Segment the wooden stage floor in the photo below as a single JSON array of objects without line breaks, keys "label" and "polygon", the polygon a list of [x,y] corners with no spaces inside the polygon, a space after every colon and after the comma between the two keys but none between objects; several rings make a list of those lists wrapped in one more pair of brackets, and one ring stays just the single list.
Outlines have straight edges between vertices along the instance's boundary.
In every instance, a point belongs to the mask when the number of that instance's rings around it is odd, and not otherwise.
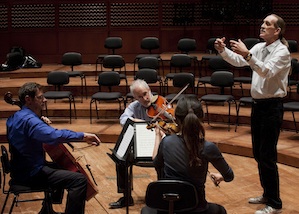
[{"label": "wooden stage floor", "polygon": [[[235,133],[233,123],[231,126],[231,131],[227,131],[227,124],[223,123],[227,119],[223,115],[227,115],[227,106],[217,106],[211,107],[212,121],[210,126],[205,121],[206,135],[206,139],[216,143],[235,172],[235,179],[230,183],[221,183],[220,188],[216,188],[207,178],[206,191],[208,201],[215,202],[224,205],[229,214],[251,214],[263,206],[257,205],[251,205],[247,203],[248,198],[260,195],[262,190],[259,184],[256,164],[252,157],[250,129],[248,123],[250,116],[250,108],[241,108],[241,124]],[[68,128],[77,131],[87,131],[95,133],[99,135],[103,142],[99,147],[87,147],[82,143],[74,143],[75,150],[71,152],[75,158],[79,159],[82,166],[89,164],[98,185],[98,194],[87,202],[86,207],[86,214],[98,214],[107,213],[111,214],[126,213],[126,208],[113,210],[109,208],[109,203],[118,199],[121,195],[117,193],[116,182],[115,163],[106,155],[114,146],[121,129],[117,116],[112,119],[94,119],[92,124],[89,123],[89,108],[90,94],[97,89],[97,84],[94,78],[94,65],[82,65],[81,68],[86,69],[89,98],[82,103],[76,103],[78,119],[73,120],[72,124],[68,124],[68,118],[56,118],[51,115],[50,117],[53,121],[53,126],[57,128]],[[278,153],[281,193],[284,214],[299,214],[298,197],[299,187],[298,183],[299,177],[299,135],[294,131],[291,114],[289,111],[285,116],[286,127],[292,129],[283,129],[280,136],[278,147]],[[51,69],[63,69],[67,68],[60,65],[45,65],[42,69],[29,72],[20,70],[9,73],[0,73],[0,90],[1,94],[11,90],[16,97],[16,90],[25,82],[30,81],[36,81],[42,84],[46,84],[45,74]],[[133,197],[135,202],[134,206],[130,207],[129,212],[135,214],[139,213],[144,204],[145,191],[148,184],[152,181],[156,180],[156,171],[152,168],[133,167],[134,175],[133,184],[134,182]],[[7,105],[1,98],[0,103],[0,144],[6,145],[5,140],[6,129],[5,124],[7,116],[16,111],[19,107]],[[40,208],[40,202],[33,202],[31,203],[23,203],[14,209],[14,213],[21,213],[30,214],[37,213]],[[68,103],[50,103],[54,115],[59,114],[65,114],[68,108]],[[99,115],[104,115],[112,111],[116,112],[117,106],[106,105],[102,109]],[[80,80],[78,78],[70,80],[73,88],[80,86]],[[55,211],[63,211],[65,204],[65,200],[62,205],[54,205]],[[4,194],[0,193],[0,205],[2,205],[4,200]],[[130,75],[129,82],[134,79]],[[248,86],[246,86],[246,91],[248,94]],[[236,114],[232,112],[234,118]],[[5,214],[9,211],[6,209]],[[210,171],[213,171],[212,166]]]},{"label": "wooden stage floor", "polygon": [[[206,190],[207,200],[213,202],[221,204],[226,208],[229,214],[250,214],[255,212],[255,210],[261,208],[261,205],[252,205],[247,203],[248,198],[262,194],[257,173],[257,169],[255,161],[251,158],[228,154],[224,154],[224,156],[233,169],[235,174],[235,179],[229,183],[221,183],[219,188],[215,187],[209,179],[207,179],[206,186]],[[116,193],[116,179],[114,162],[105,154],[115,145],[110,143],[104,143],[98,147],[86,147],[82,143],[75,145],[75,150],[73,154],[78,157],[84,157],[79,159],[89,164],[97,182],[98,194],[86,203],[86,214],[100,214],[104,213],[115,214],[122,214],[126,213],[126,209],[109,209],[109,203],[118,199],[121,195]],[[298,214],[298,195],[299,187],[298,183],[299,175],[299,169],[281,164],[279,164],[280,181],[281,189],[281,196],[283,203],[283,214]],[[133,190],[132,195],[136,204],[129,208],[129,213],[138,214],[144,205],[144,198],[147,185],[156,179],[156,174],[154,168],[133,167]],[[13,213],[20,213],[33,214],[39,211],[41,203],[39,202],[20,203],[15,209]],[[64,211],[65,200],[62,205],[54,205],[55,211]],[[5,196],[1,193],[0,200],[2,205]],[[214,171],[211,166],[210,171]]]}]

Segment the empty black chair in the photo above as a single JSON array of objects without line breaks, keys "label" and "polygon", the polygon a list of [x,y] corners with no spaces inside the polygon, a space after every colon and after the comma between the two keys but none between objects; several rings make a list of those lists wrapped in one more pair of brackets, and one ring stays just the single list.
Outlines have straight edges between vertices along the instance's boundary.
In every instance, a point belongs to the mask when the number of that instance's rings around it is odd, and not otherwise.
[{"label": "empty black chair", "polygon": [[169,214],[180,213],[192,213],[192,210],[195,210],[198,205],[198,196],[197,191],[194,185],[186,181],[172,180],[159,180],[150,183],[147,188],[146,193],[145,200],[146,206],[141,209],[141,214],[149,214],[160,213],[157,211],[164,212]]},{"label": "empty black chair", "polygon": [[[211,76],[211,82],[210,82],[212,86],[215,86],[220,88],[220,93],[218,94],[207,94],[201,97],[201,101],[205,104],[206,108],[208,123],[209,125],[210,123],[208,108],[209,103],[223,103],[227,102],[228,104],[228,130],[230,130],[230,113],[231,103],[237,104],[236,103],[235,99],[232,93],[232,88],[234,84],[234,82],[233,73],[228,71],[215,71]],[[230,93],[229,94],[225,94],[225,88],[229,88]]]},{"label": "empty black chair", "polygon": [[[69,114],[70,122],[71,124],[72,116],[72,103],[74,108],[75,118],[77,118],[76,113],[75,99],[71,91],[66,91],[62,90],[64,85],[67,85],[69,82],[69,75],[67,72],[61,71],[51,71],[53,72],[49,72],[47,78],[47,82],[49,85],[53,85],[55,90],[51,90],[44,93],[44,97],[47,99],[54,99],[52,100],[61,99],[68,99],[69,103]],[[48,115],[48,103],[46,102],[45,104],[47,117]]]},{"label": "empty black chair", "polygon": [[134,60],[133,66],[134,72],[134,76],[135,74],[136,68],[135,70],[136,65],[141,58],[149,56],[155,57],[159,59],[161,62],[163,67],[163,62],[159,53],[153,53],[154,50],[158,50],[160,47],[160,43],[158,38],[156,37],[146,37],[141,40],[140,47],[143,50],[147,50],[147,53],[141,53],[136,56]]},{"label": "empty black chair", "polygon": [[[195,89],[194,85],[195,79],[194,75],[191,73],[181,72],[183,73],[178,73],[174,75],[172,80],[174,89],[177,89],[176,92],[175,92],[165,95],[165,98],[168,102],[173,101],[171,102],[176,102],[183,96],[197,96],[195,93]],[[178,94],[186,85],[187,87],[179,96]]]},{"label": "empty black chair", "polygon": [[102,67],[102,63],[105,56],[112,54],[114,55],[116,50],[122,48],[123,44],[122,39],[121,37],[108,37],[105,39],[104,46],[108,51],[108,53],[106,54],[101,54],[97,56],[96,63],[95,76],[95,80],[98,76],[98,65],[99,63]]},{"label": "empty black chair", "polygon": [[[283,103],[283,107],[285,112],[289,111],[292,112],[293,121],[296,132],[297,134],[298,132],[297,124],[295,116],[295,112],[299,112],[299,101],[290,101],[288,102]],[[299,86],[297,83],[297,94],[299,94]]]},{"label": "empty black chair", "polygon": [[[211,58],[208,60],[208,66],[210,70],[210,72],[221,71],[227,71],[230,69],[230,65],[220,56],[216,56]],[[205,76],[200,76],[197,83],[197,94],[199,94],[199,89],[202,84],[204,86],[205,94],[207,94],[207,84],[210,84],[211,80],[211,76],[209,75]]]},{"label": "empty black chair", "polygon": [[[138,60],[138,69],[148,68],[157,70],[158,74],[158,78],[162,80],[160,69],[161,65],[160,67],[160,61],[157,57],[151,56],[146,56],[148,57],[144,57]],[[163,65],[162,67],[162,74],[164,77]]]},{"label": "empty black chair", "polygon": [[[100,73],[98,77],[99,91],[91,96],[90,107],[90,123],[92,123],[92,104],[95,103],[97,119],[99,119],[98,109],[98,105],[97,102],[99,102],[99,104],[102,100],[103,102],[116,101],[119,103],[119,114],[121,113],[122,109],[121,103],[124,102],[124,98],[121,92],[117,91],[112,91],[112,88],[118,88],[118,87],[120,83],[120,76],[118,72],[114,71],[106,71],[101,73]],[[102,91],[102,87],[106,87],[110,90],[108,91]]]},{"label": "empty black chair", "polygon": [[[134,80],[138,79],[142,79],[143,80],[148,84],[152,84],[159,83],[159,94],[163,93],[162,92],[163,86],[163,82],[155,69],[147,68],[140,68],[136,73]],[[125,103],[125,107],[128,102],[134,99],[134,97],[132,93],[130,92],[126,94]],[[158,93],[153,91],[152,92],[153,95],[158,95]],[[141,61],[143,59],[142,57]]]},{"label": "empty black chair", "polygon": [[108,55],[103,58],[101,72],[106,71],[108,70],[106,69],[111,69],[111,71],[118,71],[121,80],[125,80],[126,90],[127,93],[128,89],[128,82],[126,72],[126,63],[124,59],[121,55]]},{"label": "empty black chair", "polygon": [[208,62],[211,58],[216,57],[218,53],[214,46],[214,44],[217,38],[213,37],[211,38],[209,38],[207,42],[206,51],[208,53],[207,55],[203,55],[201,61],[201,68],[200,77],[204,75],[201,73],[205,70],[206,71],[207,66],[208,68]]},{"label": "empty black chair", "polygon": [[182,52],[181,53],[189,54],[191,52],[196,50],[196,41],[195,39],[187,38],[183,38],[179,40],[177,46],[178,50]]},{"label": "empty black chair", "polygon": [[147,68],[143,68],[141,69],[140,69],[136,72],[135,79],[142,79],[149,84],[153,84],[158,83],[159,85],[159,93],[161,94],[162,92],[163,82],[155,69]]},{"label": "empty black chair", "polygon": [[189,55],[193,60],[194,62],[194,75],[196,75],[196,70],[199,70],[200,66],[197,56],[191,55],[190,56],[190,52],[192,52],[196,50],[197,46],[196,41],[195,39],[187,38],[183,38],[179,40],[177,46],[178,49],[181,53]]},{"label": "empty black chair", "polygon": [[243,42],[246,46],[249,51],[255,44],[256,44],[260,42],[260,39],[258,38],[245,38],[243,41]]},{"label": "empty black chair", "polygon": [[239,112],[241,107],[244,106],[249,106],[251,107],[253,102],[253,98],[250,96],[246,97],[241,97],[238,102],[237,105],[236,121],[235,131],[237,131],[237,127],[239,124]]},{"label": "empty black chair", "polygon": [[174,54],[171,56],[170,65],[170,70],[168,74],[166,74],[164,82],[165,90],[164,94],[168,94],[168,82],[173,79],[174,75],[177,73],[185,72],[189,72],[193,74],[194,76],[194,71],[192,67],[192,61],[191,57],[186,54]]},{"label": "empty black chair", "polygon": [[289,50],[291,53],[298,52],[298,45],[296,40],[287,40],[289,46]]},{"label": "empty black chair", "polygon": [[[241,89],[242,96],[244,96],[243,84],[251,84],[252,78],[251,76],[252,71],[250,67],[251,66],[246,66],[242,68],[237,68],[241,71],[246,71],[244,72],[251,75],[244,76],[235,76],[234,79],[235,83],[239,83],[239,85]],[[256,44],[260,42],[260,39],[258,38],[245,38],[243,41],[243,42],[249,50]]]},{"label": "empty black chair", "polygon": [[235,83],[239,83],[239,85],[241,89],[242,96],[244,96],[244,91],[243,84],[251,84],[252,80],[251,73],[252,75],[252,71],[250,67],[251,66],[245,66],[247,67],[239,68],[240,69],[244,71],[250,75],[246,76],[236,76],[234,77],[234,81]]},{"label": "empty black chair", "polygon": [[[1,152],[2,174],[2,191],[6,196],[2,207],[1,214],[3,214],[8,201],[10,195],[13,195],[13,200],[10,207],[9,212],[10,213],[12,213],[14,206],[18,206],[18,203],[25,202],[39,201],[43,201],[43,205],[42,209],[43,213],[52,214],[56,213],[53,211],[52,204],[52,199],[51,195],[52,191],[49,187],[44,187],[24,186],[26,185],[16,183],[13,178],[8,182],[7,181],[8,176],[10,175],[11,169],[10,161],[8,152],[5,146],[1,144]],[[21,195],[29,194],[31,193],[44,193],[45,197],[43,198],[28,198],[24,200],[20,200],[19,197]]]},{"label": "empty black chair", "polygon": [[289,76],[288,77],[288,84],[289,92],[288,90],[289,98],[291,97],[291,93],[294,88],[294,86],[297,86],[299,78],[298,79],[299,70],[299,66],[298,59],[294,58],[292,58],[291,61],[291,72]]},{"label": "empty black chair", "polygon": [[62,55],[62,64],[65,65],[69,66],[71,67],[71,71],[69,72],[68,73],[70,77],[80,77],[81,79],[81,102],[83,102],[84,92],[85,89],[85,96],[87,100],[87,92],[86,79],[85,74],[81,71],[74,71],[74,66],[77,66],[82,64],[82,56],[80,53],[74,52],[68,52]]}]

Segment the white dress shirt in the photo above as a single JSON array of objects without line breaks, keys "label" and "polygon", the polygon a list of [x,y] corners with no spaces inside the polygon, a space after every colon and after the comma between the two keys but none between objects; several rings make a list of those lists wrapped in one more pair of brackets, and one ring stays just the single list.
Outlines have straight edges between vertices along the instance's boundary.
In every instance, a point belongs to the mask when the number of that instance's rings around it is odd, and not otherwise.
[{"label": "white dress shirt", "polygon": [[[242,56],[234,52],[227,48],[220,54],[223,58],[225,60],[232,65],[238,67],[247,66],[249,65],[253,71],[252,77],[251,90],[251,95],[254,99],[281,98],[285,97],[287,95],[288,77],[291,67],[291,58],[290,53],[287,47],[280,40],[276,40],[276,41],[266,47],[264,42],[259,43],[252,47],[250,51],[252,55],[251,59],[247,62]],[[262,60],[264,47],[267,49],[268,53],[263,62]]]},{"label": "white dress shirt", "polygon": [[140,104],[141,103],[137,100],[136,100],[129,104],[129,105],[125,110],[121,116],[120,117],[120,124],[123,126],[126,122],[128,118],[132,119],[136,118],[147,121],[150,121],[152,118],[149,117],[147,113],[147,108],[146,108]]}]

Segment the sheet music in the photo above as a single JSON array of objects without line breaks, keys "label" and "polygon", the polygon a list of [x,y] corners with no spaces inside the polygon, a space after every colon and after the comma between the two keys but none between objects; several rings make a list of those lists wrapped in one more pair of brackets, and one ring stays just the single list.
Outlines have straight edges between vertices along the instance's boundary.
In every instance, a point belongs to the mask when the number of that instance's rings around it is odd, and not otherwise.
[{"label": "sheet music", "polygon": [[139,124],[135,124],[135,129],[136,134],[135,143],[135,154],[137,158],[140,157],[152,157],[152,155],[155,143],[155,131],[146,128],[147,124],[145,123],[141,123]]},{"label": "sheet music", "polygon": [[126,132],[124,134],[120,144],[116,152],[117,155],[121,157],[124,157],[125,153],[126,155],[126,151],[127,151],[131,141],[134,135],[134,127],[131,125],[130,124],[127,128]]}]

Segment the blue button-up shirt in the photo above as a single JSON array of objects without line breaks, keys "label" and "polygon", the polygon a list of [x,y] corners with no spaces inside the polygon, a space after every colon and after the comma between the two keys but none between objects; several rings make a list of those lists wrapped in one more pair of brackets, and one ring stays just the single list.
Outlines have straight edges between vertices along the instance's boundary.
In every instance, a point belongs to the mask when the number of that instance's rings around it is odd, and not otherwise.
[{"label": "blue button-up shirt", "polygon": [[24,105],[21,110],[17,111],[16,113],[9,117],[6,124],[7,126],[7,137],[10,145],[12,170],[11,175],[15,180],[24,181],[35,175],[45,164],[45,159],[44,155],[43,144],[52,144],[52,145],[60,143],[82,140],[85,134],[81,132],[76,132],[69,130],[63,129],[59,130],[54,128],[50,126],[44,122],[31,110]]}]

